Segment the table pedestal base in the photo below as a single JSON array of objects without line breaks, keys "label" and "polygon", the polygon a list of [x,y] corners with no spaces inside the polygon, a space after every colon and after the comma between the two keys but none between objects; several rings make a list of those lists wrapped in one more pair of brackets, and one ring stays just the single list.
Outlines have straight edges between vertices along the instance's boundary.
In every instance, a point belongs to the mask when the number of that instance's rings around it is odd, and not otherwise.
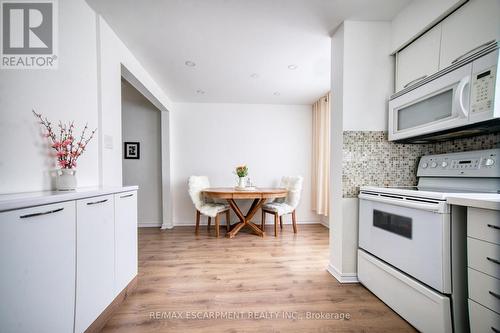
[{"label": "table pedestal base", "polygon": [[265,201],[265,199],[259,198],[254,200],[247,214],[245,216],[237,205],[234,199],[227,199],[228,203],[241,222],[237,224],[232,227],[231,231],[226,234],[226,237],[233,238],[243,227],[248,226],[258,235],[262,237],[265,237],[265,232],[259,228],[256,224],[252,223],[251,220],[255,214]]}]

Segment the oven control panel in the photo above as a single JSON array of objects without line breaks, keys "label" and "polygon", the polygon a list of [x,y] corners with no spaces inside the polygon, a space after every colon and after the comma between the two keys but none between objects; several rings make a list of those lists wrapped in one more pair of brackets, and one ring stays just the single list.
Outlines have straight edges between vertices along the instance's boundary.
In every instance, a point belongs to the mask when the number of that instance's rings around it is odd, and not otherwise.
[{"label": "oven control panel", "polygon": [[489,150],[485,150],[433,155],[427,155],[421,157],[418,167],[417,176],[440,177],[500,177],[500,149],[493,149]]}]

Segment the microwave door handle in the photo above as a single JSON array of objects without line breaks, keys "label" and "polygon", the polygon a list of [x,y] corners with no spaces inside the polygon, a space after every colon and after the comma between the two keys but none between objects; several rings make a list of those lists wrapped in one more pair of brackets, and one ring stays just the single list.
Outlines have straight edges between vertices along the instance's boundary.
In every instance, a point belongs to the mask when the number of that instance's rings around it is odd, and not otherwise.
[{"label": "microwave door handle", "polygon": [[468,118],[468,111],[465,105],[464,100],[464,93],[470,82],[470,76],[465,76],[459,83],[456,89],[455,100],[458,106],[458,108],[461,114],[461,118]]}]

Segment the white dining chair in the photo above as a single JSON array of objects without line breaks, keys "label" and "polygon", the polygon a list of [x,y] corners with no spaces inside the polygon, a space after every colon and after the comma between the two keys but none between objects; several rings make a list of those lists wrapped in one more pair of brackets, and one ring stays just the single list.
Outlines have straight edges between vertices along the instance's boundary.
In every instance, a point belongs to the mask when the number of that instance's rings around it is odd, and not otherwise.
[{"label": "white dining chair", "polygon": [[226,215],[226,228],[229,232],[230,224],[230,218],[229,205],[221,203],[216,203],[209,198],[205,198],[202,193],[202,190],[211,187],[207,176],[190,176],[188,182],[188,190],[192,201],[196,209],[196,220],[195,233],[198,234],[201,214],[207,216],[208,218],[207,230],[210,231],[211,219],[215,217],[215,225],[216,237],[219,237],[220,214],[225,213]]},{"label": "white dining chair", "polygon": [[296,218],[296,214],[295,212],[300,200],[302,190],[303,180],[303,176],[282,176],[280,187],[288,189],[287,198],[278,198],[268,203],[265,203],[262,207],[262,217],[261,228],[264,230],[266,214],[270,214],[274,216],[274,235],[277,236],[277,232],[278,218],[281,230],[283,227],[283,215],[292,214],[292,221],[294,233],[297,233]]}]

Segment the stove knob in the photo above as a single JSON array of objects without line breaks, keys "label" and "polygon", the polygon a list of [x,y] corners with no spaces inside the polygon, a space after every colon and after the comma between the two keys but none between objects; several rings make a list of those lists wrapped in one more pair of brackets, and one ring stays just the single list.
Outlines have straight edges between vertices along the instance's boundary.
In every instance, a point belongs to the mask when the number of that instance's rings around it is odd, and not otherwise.
[{"label": "stove knob", "polygon": [[449,164],[445,161],[444,160],[441,164],[442,168],[446,168],[448,165]]},{"label": "stove knob", "polygon": [[495,160],[491,158],[487,158],[489,159],[486,159],[485,164],[487,166],[493,166],[495,164]]},{"label": "stove knob", "polygon": [[424,169],[428,167],[428,163],[424,163],[426,162],[422,163],[422,168],[424,168]]},{"label": "stove knob", "polygon": [[431,168],[436,168],[437,167],[437,163],[436,162],[432,162],[431,164]]}]

